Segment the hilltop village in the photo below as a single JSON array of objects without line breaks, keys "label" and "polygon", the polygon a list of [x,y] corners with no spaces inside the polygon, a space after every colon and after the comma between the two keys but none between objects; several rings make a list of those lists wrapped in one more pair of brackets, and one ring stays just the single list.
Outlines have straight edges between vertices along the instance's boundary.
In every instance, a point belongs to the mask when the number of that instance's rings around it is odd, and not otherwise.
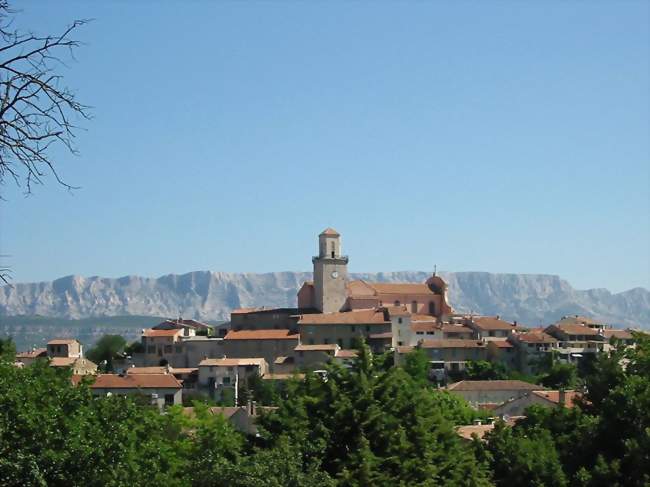
[{"label": "hilltop village", "polygon": [[96,376],[91,387],[95,394],[147,394],[160,406],[187,403],[188,399],[202,396],[217,400],[232,395],[235,408],[255,399],[237,397],[242,385],[251,380],[282,381],[312,371],[325,375],[328,364],[336,363],[347,368],[357,356],[359,343],[365,342],[374,354],[390,353],[398,366],[411,351],[422,350],[428,359],[428,372],[431,382],[460,395],[476,408],[489,406],[498,412],[519,413],[531,402],[566,403],[567,391],[548,391],[542,386],[517,380],[475,381],[463,380],[468,364],[488,362],[526,375],[547,358],[560,363],[578,363],[586,357],[609,352],[615,343],[633,345],[633,334],[581,316],[565,317],[545,328],[529,328],[517,322],[509,322],[498,316],[479,316],[456,313],[448,301],[446,282],[434,273],[423,283],[382,283],[348,279],[348,257],[342,254],[340,233],[328,227],[318,237],[318,255],[313,257],[313,281],[305,282],[299,290],[296,308],[246,308],[232,310],[230,323],[215,327],[190,319],[170,319],[142,331],[141,341],[134,346],[131,354],[114,358],[112,373],[97,374],[98,366],[84,357],[81,344],[76,339],[58,339],[48,342],[47,347],[17,354],[17,365],[24,366],[40,357],[49,357],[51,366],[71,368],[74,381],[85,375]]}]

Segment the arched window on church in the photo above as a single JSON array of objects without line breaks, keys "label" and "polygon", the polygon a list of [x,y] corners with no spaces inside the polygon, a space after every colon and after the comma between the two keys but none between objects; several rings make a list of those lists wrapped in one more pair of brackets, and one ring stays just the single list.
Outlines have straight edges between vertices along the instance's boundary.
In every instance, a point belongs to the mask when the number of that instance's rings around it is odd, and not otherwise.
[{"label": "arched window on church", "polygon": [[411,304],[411,312],[413,313],[417,313],[418,307],[418,305],[417,301],[413,300]]},{"label": "arched window on church", "polygon": [[331,244],[331,257],[334,258],[335,258],[335,244],[333,241]]},{"label": "arched window on church", "polygon": [[400,301],[399,300],[395,300],[394,302],[394,306],[396,306],[397,307],[401,305]]},{"label": "arched window on church", "polygon": [[435,307],[435,303],[432,301],[430,302],[429,303],[429,314],[431,315],[435,315],[436,313]]}]

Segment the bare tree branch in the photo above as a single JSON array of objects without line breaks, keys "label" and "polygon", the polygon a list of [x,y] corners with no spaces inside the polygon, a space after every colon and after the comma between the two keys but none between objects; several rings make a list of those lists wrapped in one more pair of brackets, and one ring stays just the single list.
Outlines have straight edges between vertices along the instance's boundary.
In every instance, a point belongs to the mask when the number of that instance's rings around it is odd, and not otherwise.
[{"label": "bare tree branch", "polygon": [[74,59],[74,49],[80,46],[80,42],[70,37],[75,31],[89,20],[76,20],[59,35],[39,36],[33,33],[25,33],[12,29],[14,11],[10,7],[7,0],[0,0],[0,185],[10,178],[19,186],[25,185],[26,192],[31,193],[33,184],[42,184],[42,178],[48,173],[54,176],[58,183],[69,189],[74,189],[59,176],[51,150],[54,145],[62,145],[72,154],[78,154],[73,141],[79,128],[74,122],[90,118],[89,107],[77,101],[74,93],[62,84],[62,77],[53,72],[56,67],[65,67],[64,56]]}]

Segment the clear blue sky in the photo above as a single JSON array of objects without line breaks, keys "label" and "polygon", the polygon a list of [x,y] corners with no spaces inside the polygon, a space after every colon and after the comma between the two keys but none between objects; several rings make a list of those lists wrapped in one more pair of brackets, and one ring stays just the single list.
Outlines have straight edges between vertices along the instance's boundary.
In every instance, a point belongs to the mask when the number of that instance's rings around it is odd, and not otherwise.
[{"label": "clear blue sky", "polygon": [[0,249],[17,282],[53,279],[68,274],[119,276],[130,274],[153,276],[197,270],[261,272],[310,269],[318,232],[329,225],[341,231],[352,271],[428,270],[475,271],[559,274],[578,288],[603,287],[618,291],[637,286],[650,287],[650,193],[649,2],[613,1],[607,2],[135,2],[22,2],[18,25],[53,34],[75,18],[96,18],[79,33],[86,44],[65,74],[68,85],[76,89],[80,100],[93,106],[94,119],[78,137],[80,158],[61,153],[58,170],[69,183],[83,187],[71,194],[49,181],[27,199],[9,183],[2,187]]}]

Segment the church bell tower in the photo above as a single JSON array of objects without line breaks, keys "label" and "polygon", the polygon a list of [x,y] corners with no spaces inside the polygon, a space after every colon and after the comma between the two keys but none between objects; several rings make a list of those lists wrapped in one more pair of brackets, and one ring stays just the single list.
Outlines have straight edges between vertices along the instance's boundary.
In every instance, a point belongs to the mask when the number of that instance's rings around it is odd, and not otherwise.
[{"label": "church bell tower", "polygon": [[312,259],[313,265],[315,300],[315,305],[318,310],[324,313],[337,312],[341,310],[347,300],[347,270],[348,256],[341,256],[340,234],[332,228],[328,228],[319,235],[319,255]]}]

